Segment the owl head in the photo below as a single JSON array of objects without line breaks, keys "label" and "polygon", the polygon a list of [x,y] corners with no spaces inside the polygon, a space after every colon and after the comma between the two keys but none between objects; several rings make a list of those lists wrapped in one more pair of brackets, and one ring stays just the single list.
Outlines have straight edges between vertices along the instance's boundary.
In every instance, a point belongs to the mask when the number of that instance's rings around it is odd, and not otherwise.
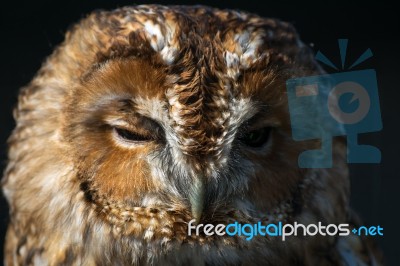
[{"label": "owl head", "polygon": [[[187,222],[219,224],[235,221],[250,223],[257,221],[309,223],[319,221],[334,223],[344,220],[347,213],[348,183],[342,143],[334,143],[333,151],[336,169],[299,169],[297,158],[301,151],[319,148],[319,141],[296,142],[292,140],[285,83],[288,78],[321,74],[321,70],[314,60],[309,48],[303,44],[291,24],[273,19],[266,19],[249,13],[203,7],[157,6],[149,5],[94,12],[66,33],[66,39],[48,59],[32,82],[22,90],[15,114],[17,126],[10,140],[10,161],[3,181],[4,188],[15,222],[33,228],[28,230],[51,249],[50,245],[40,235],[53,234],[65,242],[82,243],[87,248],[98,249],[96,254],[136,253],[135,262],[140,254],[152,254],[153,259],[158,256],[155,248],[179,251],[197,246],[204,252],[208,251],[223,260],[237,263],[240,252],[278,254],[289,253],[298,242],[285,243],[289,247],[282,251],[283,244],[264,237],[249,242],[237,237],[222,237],[188,236]],[[144,251],[131,251],[139,246],[146,247]],[[335,241],[327,237],[326,247]],[[59,232],[74,232],[68,237]],[[308,240],[307,245],[316,245],[313,241]]]}]

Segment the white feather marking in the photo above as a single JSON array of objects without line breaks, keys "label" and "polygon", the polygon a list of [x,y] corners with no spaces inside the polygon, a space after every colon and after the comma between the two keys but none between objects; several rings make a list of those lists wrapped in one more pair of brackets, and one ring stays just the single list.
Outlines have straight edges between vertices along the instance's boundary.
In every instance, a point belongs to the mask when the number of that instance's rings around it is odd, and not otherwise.
[{"label": "white feather marking", "polygon": [[150,21],[146,21],[144,24],[144,26],[150,40],[150,43],[153,49],[157,52],[161,51],[164,47],[165,46],[165,42],[164,37],[158,24],[154,24]]},{"label": "white feather marking", "polygon": [[159,24],[155,24],[151,21],[145,21],[144,24],[144,28],[148,36],[148,38],[152,47],[155,51],[160,53],[161,56],[165,63],[171,64],[175,61],[176,55],[180,47],[174,46],[173,39],[176,33],[175,30],[176,26],[172,22],[168,21],[158,21]]}]

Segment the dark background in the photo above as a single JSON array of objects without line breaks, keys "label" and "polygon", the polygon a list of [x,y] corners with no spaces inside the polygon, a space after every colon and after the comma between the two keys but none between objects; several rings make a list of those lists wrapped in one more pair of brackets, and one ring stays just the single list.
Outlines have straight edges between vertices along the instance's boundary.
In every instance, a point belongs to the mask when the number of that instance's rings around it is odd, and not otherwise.
[{"label": "dark background", "polygon": [[[400,259],[398,239],[400,235],[396,229],[399,208],[400,178],[400,141],[398,136],[400,107],[399,36],[399,17],[395,7],[375,2],[358,4],[347,2],[328,3],[324,1],[309,3],[298,1],[291,3],[284,1],[266,1],[266,3],[257,3],[253,1],[244,1],[240,2],[215,0],[206,2],[190,1],[157,1],[151,3],[168,4],[203,4],[223,8],[243,9],[267,17],[275,17],[293,23],[305,43],[313,46],[315,51],[320,50],[338,66],[340,58],[336,39],[349,38],[347,64],[351,63],[369,47],[375,56],[355,69],[375,68],[377,74],[383,124],[383,131],[365,134],[360,137],[361,142],[377,146],[382,152],[382,164],[368,164],[350,165],[352,190],[351,205],[360,215],[365,225],[381,225],[384,229],[384,237],[376,237],[386,257],[386,265],[400,265]],[[19,88],[28,83],[39,68],[43,59],[51,53],[55,46],[61,42],[68,27],[94,9],[108,9],[131,4],[131,1],[110,1],[89,0],[85,1],[59,1],[14,1],[5,5],[5,1],[0,4],[0,74],[0,171],[4,168],[6,161],[6,140],[14,126],[11,109],[15,106]],[[2,247],[7,220],[7,206],[5,200],[0,198],[0,249]],[[150,3],[136,0],[136,4]],[[0,264],[3,259],[0,254]]]}]

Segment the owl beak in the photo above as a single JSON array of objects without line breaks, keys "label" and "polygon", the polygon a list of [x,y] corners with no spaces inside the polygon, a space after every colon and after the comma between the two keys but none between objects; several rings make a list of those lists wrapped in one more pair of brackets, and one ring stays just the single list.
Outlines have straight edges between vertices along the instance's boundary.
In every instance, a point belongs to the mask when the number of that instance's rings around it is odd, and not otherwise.
[{"label": "owl beak", "polygon": [[189,199],[191,206],[192,217],[194,218],[196,223],[200,221],[203,209],[204,201],[204,185],[201,177],[197,177],[194,182],[191,193],[189,195]]}]

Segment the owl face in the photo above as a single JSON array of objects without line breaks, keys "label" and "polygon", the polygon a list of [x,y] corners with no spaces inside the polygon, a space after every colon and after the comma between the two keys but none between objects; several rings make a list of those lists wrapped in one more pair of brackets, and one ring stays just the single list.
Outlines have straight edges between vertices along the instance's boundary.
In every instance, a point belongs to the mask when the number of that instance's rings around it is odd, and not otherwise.
[{"label": "owl face", "polygon": [[[213,217],[224,217],[223,222],[235,218],[233,213],[237,210],[251,212],[258,217],[271,214],[288,215],[292,210],[290,204],[303,175],[297,168],[297,155],[301,147],[291,140],[287,104],[285,98],[285,80],[290,74],[290,55],[271,40],[277,34],[287,37],[283,40],[295,46],[296,36],[289,26],[281,22],[250,19],[243,15],[236,17],[232,13],[189,10],[185,14],[162,9],[159,14],[147,14],[140,9],[135,12],[117,16],[107,36],[113,42],[104,54],[96,54],[102,59],[81,75],[80,82],[71,89],[65,114],[65,124],[63,135],[74,151],[79,179],[87,199],[101,209],[107,208],[111,211],[117,206],[131,210],[135,207],[174,211],[188,219],[216,222]],[[128,43],[120,44],[117,40],[125,38]],[[284,32],[274,33],[277,27]]]},{"label": "owl face", "polygon": [[[47,61],[29,86],[22,91],[16,113],[17,127],[11,138],[10,161],[3,183],[17,225],[33,238],[26,243],[25,250],[40,250],[34,243],[40,243],[47,254],[75,254],[83,264],[103,262],[101,257],[126,256],[126,263],[139,262],[146,254],[149,261],[169,250],[184,252],[187,243],[199,245],[205,253],[216,252],[213,258],[224,258],[220,263],[237,263],[240,255],[260,252],[260,246],[271,248],[267,261],[271,259],[274,249],[279,249],[282,245],[258,238],[249,242],[232,237],[187,236],[187,223],[194,219],[197,223],[226,224],[231,222],[250,223],[261,221],[282,222],[342,221],[348,201],[346,168],[325,170],[298,169],[297,158],[300,151],[318,148],[318,141],[294,142],[291,137],[285,83],[288,78],[316,74],[320,71],[309,50],[300,42],[294,29],[286,23],[241,12],[218,10],[202,7],[139,6],[93,13],[67,33],[65,41]],[[333,151],[335,160],[343,162],[343,148],[335,145]],[[82,251],[53,243],[62,243],[81,243]],[[12,242],[8,240],[10,252],[17,253]],[[189,258],[200,251],[194,249],[184,257]],[[10,229],[10,239],[20,231]],[[75,233],[65,235],[66,230]]]}]

